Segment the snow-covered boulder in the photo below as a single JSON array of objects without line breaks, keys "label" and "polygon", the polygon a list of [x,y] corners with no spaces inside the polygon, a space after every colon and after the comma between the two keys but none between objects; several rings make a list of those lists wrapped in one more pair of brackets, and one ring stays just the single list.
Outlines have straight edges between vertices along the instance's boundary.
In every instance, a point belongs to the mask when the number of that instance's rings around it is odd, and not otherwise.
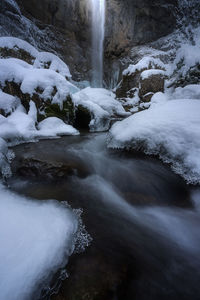
[{"label": "snow-covered boulder", "polygon": [[112,92],[102,88],[92,88],[88,87],[72,95],[72,99],[74,103],[77,108],[82,107],[86,109],[86,113],[90,113],[91,119],[89,125],[90,131],[105,131],[109,129],[110,123],[110,119],[113,117],[125,117],[131,114],[126,112],[120,102],[115,99],[115,95]]},{"label": "snow-covered boulder", "polygon": [[141,73],[140,80],[139,95],[142,101],[145,102],[149,102],[154,93],[160,92],[164,92],[164,79],[165,73],[163,70],[155,69],[151,69],[149,70],[144,71]]},{"label": "snow-covered boulder", "polygon": [[158,155],[165,162],[170,163],[174,171],[182,176],[190,183],[200,183],[200,100],[174,100],[166,101],[163,96],[163,101],[160,102],[160,105],[154,105],[149,109],[138,113],[120,122],[115,123],[110,130],[109,147],[118,148],[132,148],[138,150],[142,150],[148,154]]},{"label": "snow-covered boulder", "polygon": [[[158,77],[158,71],[160,75],[164,71],[166,66],[165,65],[159,58],[155,58],[151,56],[144,56],[138,63],[134,64],[130,64],[128,68],[123,71],[123,77],[121,82],[116,91],[116,94],[118,98],[126,98],[130,90],[134,88],[139,88],[141,84],[141,81],[148,81],[150,74],[153,76],[153,72],[156,77]],[[152,89],[151,85],[148,90],[145,94],[141,93],[142,96],[150,92],[154,92],[150,90]]]},{"label": "snow-covered boulder", "polygon": [[72,77],[69,70],[68,66],[57,56],[54,54],[47,52],[41,52],[37,50],[37,49],[27,42],[23,40],[13,37],[0,37],[0,57],[7,58],[11,57],[20,59],[25,61],[30,64],[32,64],[35,68],[48,69],[55,71],[64,77],[68,79]]},{"label": "snow-covered boulder", "polygon": [[79,89],[64,78],[63,76],[52,70],[44,69],[39,69],[35,68],[31,65],[19,59],[10,58],[8,59],[0,59],[0,85],[4,92],[18,97],[28,112],[29,108],[29,104],[30,100],[34,101],[38,110],[38,114],[42,113],[45,117],[45,109],[49,106],[53,104],[58,106],[62,111],[63,107],[63,103],[65,102],[65,109],[67,104],[69,100],[69,109],[71,109],[71,105],[70,96],[73,93],[78,91]]}]

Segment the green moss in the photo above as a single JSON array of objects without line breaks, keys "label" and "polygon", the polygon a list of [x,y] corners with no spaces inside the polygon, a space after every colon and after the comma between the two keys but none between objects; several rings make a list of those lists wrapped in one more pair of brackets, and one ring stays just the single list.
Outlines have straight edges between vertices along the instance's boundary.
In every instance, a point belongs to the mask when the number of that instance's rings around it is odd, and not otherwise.
[{"label": "green moss", "polygon": [[74,123],[73,122],[75,115],[74,110],[74,106],[70,96],[68,96],[67,100],[63,102],[63,106],[62,110],[58,104],[52,104],[48,102],[47,101],[46,106],[44,110],[46,118],[47,117],[57,117],[61,119],[70,123]]}]

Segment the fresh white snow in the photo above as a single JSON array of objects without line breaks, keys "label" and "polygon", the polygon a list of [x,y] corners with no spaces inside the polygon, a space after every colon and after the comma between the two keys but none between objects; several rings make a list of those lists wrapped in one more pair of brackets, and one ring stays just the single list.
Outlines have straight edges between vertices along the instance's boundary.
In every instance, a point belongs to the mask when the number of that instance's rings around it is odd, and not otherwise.
[{"label": "fresh white snow", "polygon": [[200,183],[200,100],[174,100],[166,101],[164,96],[159,103],[159,105],[153,105],[150,109],[137,113],[121,122],[118,122],[113,125],[110,131],[109,147],[120,148],[132,148],[138,150],[142,150],[148,154],[157,154],[165,162],[171,163],[173,170],[184,177],[189,183]]},{"label": "fresh white snow", "polygon": [[38,133],[39,134],[44,137],[45,136],[57,136],[68,135],[78,135],[79,133],[80,132],[70,125],[66,124],[60,119],[59,119],[56,117],[49,117],[43,120],[44,121],[39,122],[38,127],[39,130]]},{"label": "fresh white snow", "polygon": [[5,300],[25,300],[30,298],[32,292],[36,292],[34,299],[36,299],[41,290],[41,284],[47,284],[48,275],[66,264],[69,256],[74,250],[75,235],[78,228],[78,221],[76,216],[68,209],[55,201],[34,201],[17,195],[9,191],[0,184],[0,191],[1,195],[0,202],[0,265],[0,288],[1,292],[0,299]]}]

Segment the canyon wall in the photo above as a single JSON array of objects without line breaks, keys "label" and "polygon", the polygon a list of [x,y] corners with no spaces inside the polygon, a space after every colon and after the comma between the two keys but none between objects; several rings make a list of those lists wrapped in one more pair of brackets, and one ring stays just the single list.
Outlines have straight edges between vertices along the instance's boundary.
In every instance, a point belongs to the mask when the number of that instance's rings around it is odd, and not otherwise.
[{"label": "canyon wall", "polygon": [[[20,10],[13,5],[14,0],[1,0],[0,9],[0,35],[12,35],[26,40],[33,44],[42,50],[52,51],[58,54],[69,66],[73,76],[76,80],[89,79],[91,75],[91,13],[88,7],[89,0],[17,0]],[[176,0],[107,0],[106,5],[105,48],[105,70],[110,68],[110,62],[114,62],[128,53],[132,46],[148,43],[172,32],[176,24],[176,18],[174,13],[176,4]]]}]

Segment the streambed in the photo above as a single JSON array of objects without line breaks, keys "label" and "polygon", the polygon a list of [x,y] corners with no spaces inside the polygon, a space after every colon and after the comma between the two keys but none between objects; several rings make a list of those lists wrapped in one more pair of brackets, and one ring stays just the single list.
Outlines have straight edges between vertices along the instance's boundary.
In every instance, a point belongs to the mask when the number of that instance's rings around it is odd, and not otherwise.
[{"label": "streambed", "polygon": [[92,134],[84,133],[79,136],[64,137],[56,140],[45,140],[35,143],[20,145],[14,148],[16,156],[12,166],[14,176],[8,182],[10,189],[20,194],[40,200],[51,199],[66,201],[74,208],[83,208],[82,218],[88,232],[93,239],[91,245],[82,253],[72,255],[67,266],[69,277],[63,283],[58,295],[54,295],[51,299],[57,300],[64,299],[72,300],[85,299],[109,300],[120,299],[156,300],[165,299],[200,299],[200,291],[198,284],[200,277],[200,234],[199,230],[200,220],[199,204],[200,200],[200,189],[189,186],[177,175],[155,158],[145,156],[138,153],[130,153],[108,150],[106,146],[106,134]]}]

